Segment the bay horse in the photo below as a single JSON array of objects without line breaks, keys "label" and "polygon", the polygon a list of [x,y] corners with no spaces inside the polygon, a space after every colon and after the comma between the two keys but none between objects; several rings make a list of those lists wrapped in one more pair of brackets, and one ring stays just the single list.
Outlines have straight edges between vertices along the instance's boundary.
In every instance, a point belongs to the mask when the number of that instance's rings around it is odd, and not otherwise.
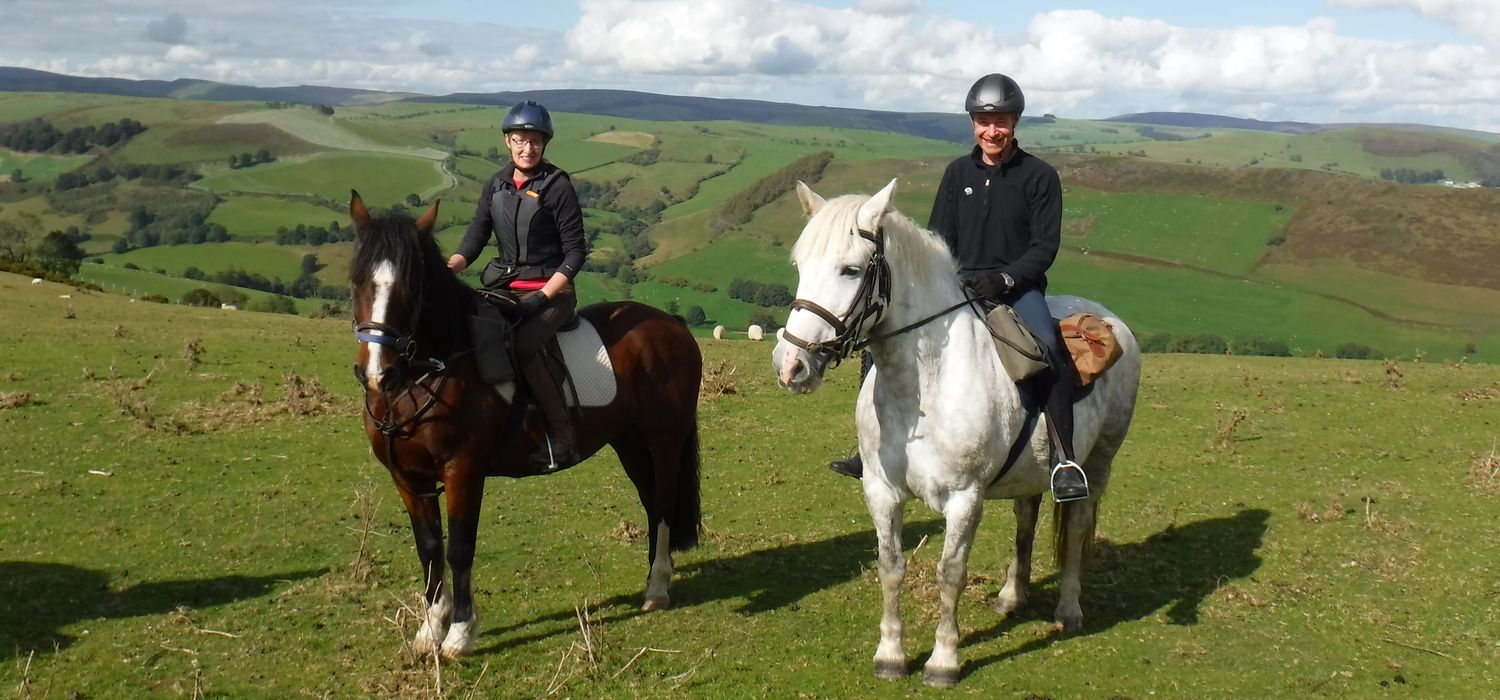
[{"label": "bay horse", "polygon": [[[1050,443],[1044,417],[1029,422],[1020,391],[1001,365],[984,319],[962,290],[955,260],[943,240],[890,207],[896,180],[872,197],[848,195],[826,201],[799,181],[797,192],[808,221],[791,253],[799,276],[796,300],[771,358],[781,386],[797,394],[817,390],[828,367],[867,345],[875,364],[858,394],[855,417],[863,471],[862,487],[878,540],[878,574],[883,596],[879,643],[874,656],[875,675],[887,679],[908,674],[898,599],[906,567],[901,538],[904,504],[918,498],[945,518],[944,544],[937,567],[941,606],[934,647],[925,667],[926,684],[951,688],[959,679],[957,604],[967,580],[968,558],[986,499],[1012,498],[1017,520],[1015,554],[994,606],[1003,615],[1019,610],[1027,595],[1036,522],[1042,494],[1050,489]],[[1054,317],[1087,309],[1111,324],[1124,354],[1076,406],[1074,441],[1090,487],[1090,498],[1055,506],[1056,550],[1061,571],[1055,620],[1068,630],[1081,628],[1080,573],[1097,518],[1098,500],[1108,488],[1112,460],[1124,439],[1132,417],[1140,371],[1140,349],[1127,326],[1100,305],[1075,297],[1048,298]]]},{"label": "bay horse", "polygon": [[[542,473],[528,463],[528,455],[543,443],[543,422],[536,412],[520,412],[514,398],[481,380],[475,361],[469,321],[482,299],[448,269],[432,234],[437,203],[416,219],[400,213],[373,218],[356,191],[349,202],[357,248],[349,272],[358,351],[353,368],[366,393],[364,424],[375,457],[388,469],[408,513],[424,575],[424,619],[411,644],[417,653],[456,658],[471,652],[479,625],[470,580],[485,481],[488,476],[526,477]],[[587,458],[609,443],[635,487],[646,514],[649,566],[642,610],[666,609],[674,566],[671,552],[694,547],[701,527],[697,406],[703,363],[697,343],[681,319],[637,302],[606,302],[579,309],[578,316],[596,330],[615,373],[615,397],[608,405],[580,408],[575,423],[579,452]],[[446,503],[449,539],[445,552],[439,495]],[[452,572],[452,587],[445,586],[444,556]]]}]

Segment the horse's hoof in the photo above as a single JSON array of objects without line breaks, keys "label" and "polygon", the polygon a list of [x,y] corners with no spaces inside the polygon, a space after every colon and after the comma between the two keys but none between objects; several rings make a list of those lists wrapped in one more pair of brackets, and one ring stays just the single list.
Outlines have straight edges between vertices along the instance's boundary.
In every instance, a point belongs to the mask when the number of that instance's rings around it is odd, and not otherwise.
[{"label": "horse's hoof", "polygon": [[410,646],[412,653],[417,657],[427,657],[433,654],[437,650],[437,646],[432,639],[424,637],[420,637],[412,641]]},{"label": "horse's hoof", "polygon": [[1061,628],[1064,633],[1074,633],[1080,631],[1083,627],[1081,615],[1076,616],[1068,615],[1066,616],[1059,616],[1055,619],[1055,623]]},{"label": "horse's hoof", "polygon": [[650,596],[645,599],[640,609],[644,612],[648,612],[664,610],[670,607],[670,599],[666,596]]},{"label": "horse's hoof", "polygon": [[949,689],[955,687],[959,679],[959,673],[957,669],[935,669],[930,667],[925,670],[923,681],[925,685],[936,688]]},{"label": "horse's hoof", "polygon": [[897,680],[905,678],[910,674],[904,662],[876,661],[874,667],[874,675],[878,678],[885,680]]},{"label": "horse's hoof", "polygon": [[440,655],[443,660],[449,662],[457,662],[466,657],[469,651],[459,648],[451,648],[445,646],[440,650]]},{"label": "horse's hoof", "polygon": [[1002,615],[1009,615],[1020,609],[1024,604],[1024,599],[1012,599],[997,597],[992,605],[992,609],[996,612]]}]

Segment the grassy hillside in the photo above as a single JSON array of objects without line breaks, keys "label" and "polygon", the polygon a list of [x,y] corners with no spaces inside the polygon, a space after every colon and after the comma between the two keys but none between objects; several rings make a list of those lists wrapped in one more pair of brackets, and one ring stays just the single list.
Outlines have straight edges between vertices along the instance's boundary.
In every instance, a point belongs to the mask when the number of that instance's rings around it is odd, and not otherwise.
[{"label": "grassy hillside", "polygon": [[[1309,354],[1357,341],[1402,358],[1416,353],[1493,360],[1497,353],[1500,240],[1492,227],[1496,191],[1401,185],[1379,179],[1382,170],[1434,171],[1459,179],[1478,175],[1495,144],[1469,135],[1366,127],[1305,134],[1032,117],[1021,128],[1021,142],[1059,166],[1066,187],[1064,248],[1053,280],[1057,291],[1083,291],[1130,313],[1148,333],[1208,332],[1283,340]],[[105,255],[131,233],[130,209],[167,210],[184,185],[97,184],[61,194],[45,190],[63,168],[144,163],[176,164],[202,176],[191,192],[214,194],[206,223],[224,227],[235,242],[268,242],[278,227],[323,226],[340,219],[351,186],[377,206],[442,198],[444,226],[463,226],[483,181],[501,166],[485,157],[491,147],[503,154],[498,127],[504,106],[422,102],[335,109],[331,116],[309,108],[272,109],[261,103],[47,94],[0,94],[0,118],[46,117],[62,129],[133,117],[148,129],[121,147],[77,159],[0,153],[0,159],[52,160],[25,189],[0,182],[0,223],[15,222],[36,236],[73,225],[93,237],[82,244],[89,255]],[[558,111],[549,158],[601,193],[588,203],[588,226],[597,233],[595,264],[633,262],[635,271],[608,278],[590,271],[580,283],[584,299],[633,297],[659,304],[700,305],[725,326],[742,327],[754,308],[726,296],[732,278],[796,285],[786,254],[803,224],[791,193],[756,208],[747,222],[726,230],[714,224],[721,206],[798,159],[820,151],[835,154],[815,188],[826,195],[872,191],[898,177],[897,208],[923,222],[944,164],[964,151],[963,143],[883,131],[728,121],[654,121]],[[204,271],[235,264],[275,276],[305,250],[211,248],[130,252],[143,268],[176,271],[194,259]],[[316,251],[327,264],[319,278],[338,285],[348,246]],[[267,147],[277,162],[230,170],[227,155]],[[644,221],[649,249],[620,228],[631,218]]]},{"label": "grassy hillside", "polygon": [[[488,481],[473,579],[481,622],[476,654],[462,664],[436,664],[408,653],[418,574],[407,518],[362,429],[348,322],[144,304],[0,273],[0,320],[12,333],[0,382],[0,459],[12,467],[0,496],[0,594],[26,604],[0,606],[0,683],[18,697],[285,696],[408,698],[525,697],[907,697],[928,693],[917,678],[881,682],[869,674],[879,607],[871,525],[857,485],[822,466],[851,446],[855,369],[845,364],[812,396],[792,396],[774,387],[764,343],[703,341],[710,380],[699,409],[705,529],[699,549],[678,555],[672,610],[638,613],[645,566],[638,499],[608,449],[572,470],[542,479]],[[1489,697],[1500,693],[1494,582],[1500,579],[1485,524],[1500,518],[1494,445],[1500,416],[1500,366],[1348,361],[1155,355],[1147,357],[1137,411],[1102,510],[1095,556],[1082,583],[1083,631],[1063,636],[1050,623],[1057,596],[1056,568],[1047,552],[1037,552],[1033,597],[1013,618],[989,611],[1012,550],[1009,504],[990,503],[972,555],[959,618],[963,697]],[[907,508],[907,649],[915,663],[930,654],[937,599],[932,580],[943,525],[931,510],[915,503]]]}]

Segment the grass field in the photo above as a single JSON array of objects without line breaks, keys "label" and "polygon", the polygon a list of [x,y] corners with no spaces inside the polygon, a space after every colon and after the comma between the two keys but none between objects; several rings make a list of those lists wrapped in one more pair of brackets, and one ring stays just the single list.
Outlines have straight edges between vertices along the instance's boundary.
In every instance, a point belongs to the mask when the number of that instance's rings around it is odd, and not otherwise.
[{"label": "grass field", "polygon": [[223,225],[231,236],[238,240],[249,241],[274,240],[278,228],[285,227],[291,229],[299,224],[327,228],[335,221],[341,226],[348,226],[348,215],[345,209],[336,210],[310,203],[274,197],[245,195],[224,197],[209,216],[208,223]]},{"label": "grass field", "polygon": [[290,283],[300,275],[300,261],[306,253],[316,254],[321,247],[305,246],[282,246],[266,243],[227,242],[185,246],[159,246],[134,250],[126,253],[101,256],[107,266],[120,266],[131,263],[144,270],[166,269],[169,274],[180,276],[187,267],[196,267],[204,273],[211,274],[233,267]]},{"label": "grass field", "polygon": [[303,159],[280,161],[239,170],[219,172],[195,184],[216,193],[292,194],[322,197],[335,201],[347,201],[350,188],[358,189],[369,202],[388,204],[404,200],[408,194],[419,194],[444,185],[445,178],[438,163],[411,157],[358,152],[340,152],[319,155]]},{"label": "grass field", "polygon": [[59,174],[70,171],[92,160],[93,156],[83,155],[62,156],[30,153],[19,153],[0,148],[0,176],[9,179],[14,171],[21,170],[23,181],[46,183],[54,181]]},{"label": "grass field", "polygon": [[[181,277],[158,274],[147,269],[135,270],[109,265],[87,263],[80,267],[78,278],[97,284],[113,293],[135,298],[156,294],[166,297],[175,304],[189,291],[200,288],[207,289],[216,293],[227,287],[221,284],[186,279]],[[293,299],[299,314],[305,314],[319,308],[325,300]],[[245,294],[251,304],[274,295],[251,289],[233,287],[234,291]]]},{"label": "grass field", "polygon": [[[405,651],[418,572],[405,516],[362,431],[347,322],[142,304],[0,274],[0,322],[13,331],[0,381],[0,455],[11,467],[0,495],[0,593],[25,605],[0,606],[1,683],[16,697],[702,697],[902,698],[931,694],[916,678],[887,683],[870,676],[880,596],[873,572],[873,534],[857,485],[822,466],[851,447],[854,368],[836,369],[818,394],[792,397],[773,386],[764,342],[703,342],[717,394],[700,404],[705,530],[699,549],[679,555],[671,611],[636,613],[646,566],[636,496],[608,451],[553,478],[489,481],[474,576],[482,628],[475,656],[438,667]],[[1476,698],[1500,694],[1496,563],[1486,524],[1500,518],[1500,484],[1491,471],[1500,403],[1500,367],[1401,363],[1399,377],[1378,362],[1148,355],[1135,421],[1103,507],[1096,558],[1083,582],[1083,632],[1063,636],[1050,623],[1057,585],[1049,556],[1038,553],[1033,598],[1009,620],[988,611],[1011,549],[1009,507],[993,502],[974,549],[960,613],[963,677],[953,697],[1153,697]],[[936,604],[932,580],[941,522],[920,505],[908,508],[907,650],[917,663],[930,651]],[[292,402],[282,396],[293,375],[328,389]],[[185,360],[190,339],[198,343],[197,365]]]}]

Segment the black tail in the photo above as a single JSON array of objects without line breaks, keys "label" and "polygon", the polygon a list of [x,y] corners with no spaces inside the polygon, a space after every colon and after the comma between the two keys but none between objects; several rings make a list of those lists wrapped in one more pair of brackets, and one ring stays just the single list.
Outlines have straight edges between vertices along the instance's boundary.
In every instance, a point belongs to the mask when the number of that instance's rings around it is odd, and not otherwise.
[{"label": "black tail", "polygon": [[700,456],[697,421],[695,416],[692,433],[683,445],[679,461],[676,492],[677,498],[672,521],[668,523],[670,530],[670,551],[683,551],[695,547],[698,543],[701,526],[700,482]]}]

